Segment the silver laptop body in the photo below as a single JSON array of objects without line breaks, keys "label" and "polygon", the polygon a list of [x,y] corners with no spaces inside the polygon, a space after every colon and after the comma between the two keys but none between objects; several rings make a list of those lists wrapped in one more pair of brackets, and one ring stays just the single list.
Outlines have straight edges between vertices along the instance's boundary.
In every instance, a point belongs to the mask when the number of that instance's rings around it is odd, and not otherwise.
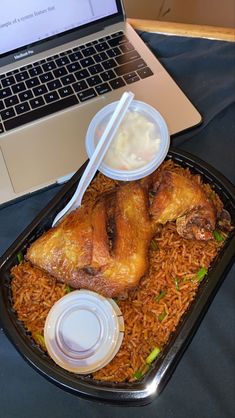
[{"label": "silver laptop body", "polygon": [[[6,8],[9,1],[3,1],[4,20],[0,17],[0,67],[0,125],[2,133],[0,135],[0,204],[6,203],[57,182],[62,182],[69,178],[87,159],[84,145],[87,128],[92,118],[97,111],[108,103],[119,99],[124,91],[133,91],[136,99],[144,101],[155,107],[164,117],[168,125],[171,135],[201,123],[201,116],[126,20],[122,3],[118,0],[83,0],[66,0],[64,18],[68,23],[67,27],[59,28],[64,33],[58,33],[57,17],[61,21],[61,1],[54,1],[52,6],[42,8],[44,4],[49,4],[45,0],[32,2],[28,0],[19,2],[22,12],[18,13],[18,21],[14,20],[10,8],[8,17]],[[100,84],[95,76],[96,67],[86,66],[86,75],[83,74],[83,66],[79,71],[73,70],[77,64],[73,67],[74,61],[69,61],[66,72],[75,78],[75,82],[67,90],[66,77],[62,79],[63,83],[56,89],[51,103],[49,89],[54,79],[46,84],[48,102],[43,112],[39,105],[39,113],[42,117],[37,118],[38,109],[32,107],[40,102],[34,93],[41,90],[41,84],[36,85],[37,89],[30,92],[25,80],[20,79],[21,74],[32,72],[34,68],[42,67],[53,61],[60,62],[66,57],[76,57],[78,52],[82,54],[83,63],[90,48],[97,48],[95,60],[102,51],[102,45],[98,49],[97,42],[109,46],[109,55],[106,55],[106,64],[101,63],[103,73]],[[20,40],[11,44],[18,47],[6,52],[7,37],[1,35],[1,31],[7,34],[12,25],[26,25],[26,33],[29,19],[44,19],[45,27],[40,25],[44,34],[33,38],[32,31],[29,37],[31,44],[19,46]],[[18,102],[14,104],[11,93],[21,81],[26,89],[16,94]],[[28,105],[21,124],[21,111],[25,106],[24,97],[29,96]],[[66,106],[62,110],[60,103],[62,91],[68,94],[64,99]],[[126,45],[121,48],[117,40],[124,36]],[[116,59],[117,48],[125,55],[123,59]],[[85,80],[87,88],[79,92],[80,86]],[[115,78],[105,79],[104,74],[115,74]],[[119,60],[121,70],[117,71],[115,66]],[[13,103],[9,112],[6,108],[7,103]],[[35,74],[37,83],[41,75]],[[57,63],[52,76],[59,67]],[[89,99],[89,91],[94,92]],[[80,80],[76,78],[77,74],[81,75]],[[126,63],[125,59],[131,59]],[[95,65],[100,63],[95,61]]]}]

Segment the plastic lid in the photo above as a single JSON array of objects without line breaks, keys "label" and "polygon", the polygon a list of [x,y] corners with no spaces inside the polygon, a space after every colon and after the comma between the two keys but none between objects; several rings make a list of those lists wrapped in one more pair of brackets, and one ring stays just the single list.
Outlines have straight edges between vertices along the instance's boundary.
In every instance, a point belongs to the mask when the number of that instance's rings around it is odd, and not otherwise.
[{"label": "plastic lid", "polygon": [[119,350],[123,339],[124,331],[124,321],[120,310],[116,303],[111,299],[107,299],[97,293],[85,290],[74,291],[63,297],[52,307],[47,317],[44,330],[45,343],[49,354],[56,363],[63,368],[72,372],[83,374],[87,374],[100,369],[110,362]]},{"label": "plastic lid", "polygon": [[[114,168],[104,162],[100,165],[99,170],[100,171],[107,176],[114,179],[126,181],[136,180],[144,177],[152,173],[156,169],[158,168],[165,158],[169,149],[170,143],[170,138],[167,125],[161,114],[154,108],[146,103],[141,101],[133,100],[129,107],[129,112],[136,112],[147,118],[153,125],[156,133],[160,140],[159,147],[150,160],[144,165],[138,168],[132,169],[120,169]],[[93,118],[88,128],[86,139],[86,148],[89,159],[92,155],[96,145],[98,131],[104,129],[118,102],[113,102],[101,109]],[[134,148],[132,152],[136,152]]]}]

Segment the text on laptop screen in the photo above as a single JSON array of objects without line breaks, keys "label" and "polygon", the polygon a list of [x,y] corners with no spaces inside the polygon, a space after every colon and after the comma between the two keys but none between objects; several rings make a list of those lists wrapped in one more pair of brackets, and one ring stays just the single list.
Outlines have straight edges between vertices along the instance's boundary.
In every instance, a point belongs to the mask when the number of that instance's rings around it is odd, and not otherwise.
[{"label": "text on laptop screen", "polygon": [[115,0],[66,0],[66,2],[62,0],[40,0],[36,1],[28,0],[1,0],[0,27],[0,54],[6,53],[13,50],[50,37],[81,26],[116,13],[117,7]]}]

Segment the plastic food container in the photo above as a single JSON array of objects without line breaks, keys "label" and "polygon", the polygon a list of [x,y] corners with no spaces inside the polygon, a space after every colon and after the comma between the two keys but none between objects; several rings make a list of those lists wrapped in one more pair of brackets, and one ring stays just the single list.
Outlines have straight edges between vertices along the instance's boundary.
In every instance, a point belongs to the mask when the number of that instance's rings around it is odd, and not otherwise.
[{"label": "plastic food container", "polygon": [[[138,406],[147,404],[154,400],[161,393],[174,371],[176,366],[200,324],[218,289],[225,277],[235,258],[235,229],[231,232],[226,244],[222,249],[208,272],[207,279],[201,283],[195,299],[190,306],[165,347],[153,363],[151,368],[141,380],[120,383],[95,381],[90,375],[73,373],[63,369],[50,358],[32,339],[17,317],[12,307],[11,290],[11,269],[17,262],[17,256],[19,252],[25,253],[29,245],[45,231],[49,229],[55,216],[65,205],[72,196],[84,169],[85,165],[69,180],[51,201],[37,216],[5,253],[0,260],[0,313],[1,323],[6,334],[23,357],[33,368],[52,383],[69,392],[80,397],[95,401],[117,405],[123,405]],[[196,174],[200,174],[206,183],[211,184],[222,200],[225,207],[231,215],[233,224],[235,224],[235,190],[233,185],[218,171],[198,158],[182,150],[170,149],[167,158],[172,160],[184,168],[188,168]]]},{"label": "plastic food container", "polygon": [[[111,143],[109,148],[99,169],[105,175],[113,179],[127,181],[136,180],[144,177],[150,174],[162,163],[166,156],[170,145],[170,138],[167,125],[161,114],[153,107],[141,101],[133,100],[129,107],[127,113]],[[113,102],[100,110],[93,118],[88,128],[86,139],[86,149],[90,159],[95,149],[96,145],[104,130],[118,102]]]},{"label": "plastic food container", "polygon": [[49,354],[54,361],[61,367],[72,372],[80,374],[88,374],[97,370],[103,367],[111,361],[118,351],[122,343],[124,330],[124,321],[120,310],[114,300],[106,298],[94,292],[85,290],[80,290],[72,292],[58,300],[50,310],[45,323],[44,332],[45,343]]}]

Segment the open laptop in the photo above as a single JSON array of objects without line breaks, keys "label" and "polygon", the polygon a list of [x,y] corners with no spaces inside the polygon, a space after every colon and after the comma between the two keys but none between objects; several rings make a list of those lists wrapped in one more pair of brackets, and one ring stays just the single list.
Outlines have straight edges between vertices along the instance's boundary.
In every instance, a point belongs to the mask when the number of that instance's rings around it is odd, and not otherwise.
[{"label": "open laptop", "polygon": [[84,143],[87,128],[94,114],[102,107],[111,102],[119,99],[124,91],[133,91],[136,99],[144,101],[155,107],[166,119],[171,135],[200,123],[201,116],[140,38],[125,20],[124,8],[120,0],[69,0],[65,2],[57,0],[20,0],[2,0],[0,20],[0,204],[5,203],[54,183],[65,181],[87,160]]}]

